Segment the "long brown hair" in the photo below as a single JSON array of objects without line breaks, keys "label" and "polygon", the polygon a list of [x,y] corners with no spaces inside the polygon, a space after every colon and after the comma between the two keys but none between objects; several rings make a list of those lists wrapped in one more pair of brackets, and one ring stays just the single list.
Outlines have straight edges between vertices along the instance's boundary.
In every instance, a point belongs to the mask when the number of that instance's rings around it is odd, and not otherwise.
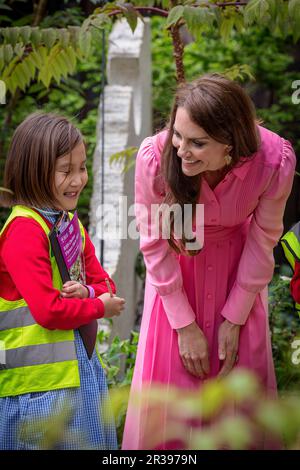
[{"label": "long brown hair", "polygon": [[6,191],[0,191],[0,202],[2,206],[9,207],[16,204],[21,204],[40,207],[52,207],[57,202],[53,193],[56,159],[72,151],[76,145],[83,141],[80,131],[64,117],[51,113],[36,112],[28,116],[16,129],[13,135],[6,160],[3,185]]},{"label": "long brown hair", "polygon": [[[184,204],[192,204],[192,213],[194,218],[196,210],[196,205],[199,200],[201,185],[201,174],[190,177],[182,173],[181,162],[177,155],[177,150],[172,144],[173,130],[177,109],[182,106],[188,113],[191,120],[203,129],[212,138],[220,143],[227,144],[232,148],[230,152],[232,159],[231,167],[239,164],[248,159],[258,150],[259,142],[255,109],[251,100],[242,87],[237,83],[218,74],[207,74],[192,82],[181,84],[177,90],[168,126],[169,130],[162,154],[162,173],[166,183],[167,191],[164,202],[169,205],[180,204],[183,213]],[[175,252],[196,255],[200,250],[189,251],[185,249],[187,239],[183,236],[180,240],[174,238],[174,215],[171,214],[171,235],[167,242]]]}]

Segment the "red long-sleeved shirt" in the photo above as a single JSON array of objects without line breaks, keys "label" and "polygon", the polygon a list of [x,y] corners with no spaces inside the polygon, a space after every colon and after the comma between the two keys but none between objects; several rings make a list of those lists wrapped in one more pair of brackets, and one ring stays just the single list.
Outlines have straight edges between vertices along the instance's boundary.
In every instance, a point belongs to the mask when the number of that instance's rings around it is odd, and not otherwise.
[{"label": "red long-sleeved shirt", "polygon": [[291,293],[293,298],[296,303],[300,303],[300,263],[296,261],[295,264],[295,268],[293,277],[290,285]]},{"label": "red long-sleeved shirt", "polygon": [[[110,280],[113,292],[115,292],[115,285],[101,266],[95,255],[95,249],[86,231],[86,240],[84,252],[86,275],[86,283],[94,288],[96,298],[79,299],[75,298],[62,298],[59,291],[53,287],[52,278],[52,270],[49,255],[49,242],[45,233],[35,220],[23,217],[17,217],[6,229],[0,240],[0,297],[10,301],[24,298],[28,305],[32,315],[37,323],[48,329],[60,329],[64,330],[73,329],[104,316],[104,306],[102,301],[96,297],[108,291],[105,281],[105,277]],[[44,219],[50,228],[50,223]]]}]

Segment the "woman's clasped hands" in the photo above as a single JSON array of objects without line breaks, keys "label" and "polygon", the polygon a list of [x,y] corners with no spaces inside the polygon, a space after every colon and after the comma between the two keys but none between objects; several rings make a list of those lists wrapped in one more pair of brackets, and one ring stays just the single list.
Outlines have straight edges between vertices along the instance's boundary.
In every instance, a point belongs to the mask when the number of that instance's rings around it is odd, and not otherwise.
[{"label": "woman's clasped hands", "polygon": [[[185,368],[188,372],[198,378],[203,379],[209,374],[210,370],[208,342],[204,334],[195,321],[187,326],[177,330],[178,338],[179,353]],[[238,350],[240,326],[226,320],[219,326],[218,339],[218,349],[219,359],[222,365],[218,375],[220,377],[226,376],[232,369],[237,361],[237,354]]]}]

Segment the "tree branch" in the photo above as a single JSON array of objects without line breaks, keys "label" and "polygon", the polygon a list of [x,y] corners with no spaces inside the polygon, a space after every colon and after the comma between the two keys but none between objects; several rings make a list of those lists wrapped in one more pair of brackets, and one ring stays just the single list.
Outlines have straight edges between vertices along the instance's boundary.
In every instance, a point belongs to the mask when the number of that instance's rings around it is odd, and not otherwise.
[{"label": "tree branch", "polygon": [[[149,12],[155,14],[159,16],[167,17],[169,12],[166,10],[161,9],[156,7],[133,7],[134,9],[135,10],[141,13],[145,13]],[[108,12],[108,16],[112,16],[125,12],[122,10],[114,10],[109,13]]]},{"label": "tree branch", "polygon": [[38,4],[36,5],[35,3],[35,15],[33,21],[32,26],[38,26],[42,20],[45,14],[46,9],[48,0],[40,0]]},{"label": "tree branch", "polygon": [[[170,11],[166,10],[156,7],[137,7],[133,6],[134,10],[135,10],[141,13],[151,13],[155,15],[166,17],[168,16],[169,12]],[[221,2],[213,4],[209,3],[205,4],[200,5],[202,6],[217,7],[225,8],[223,7],[232,6],[246,6],[248,2],[246,1],[238,1],[234,2]],[[119,10],[114,10],[109,13],[108,12],[108,16],[114,16],[118,14],[125,13],[123,12],[125,11],[117,9]],[[200,6],[198,5],[191,5],[196,8]]]}]

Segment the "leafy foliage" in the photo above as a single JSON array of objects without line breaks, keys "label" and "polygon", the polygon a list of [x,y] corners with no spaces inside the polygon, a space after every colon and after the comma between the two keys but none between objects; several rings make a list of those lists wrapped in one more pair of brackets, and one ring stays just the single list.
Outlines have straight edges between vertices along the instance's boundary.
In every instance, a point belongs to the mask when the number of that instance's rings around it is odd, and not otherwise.
[{"label": "leafy foliage", "polygon": [[[17,91],[14,97],[9,98],[6,106],[0,106],[0,174],[2,179],[4,165],[4,161],[10,139],[14,129],[29,114],[39,109],[48,112],[60,113],[68,117],[75,125],[79,127],[85,139],[87,146],[87,165],[89,176],[89,182],[80,197],[78,208],[80,217],[84,225],[88,227],[89,215],[89,206],[92,190],[93,177],[92,170],[92,158],[96,142],[96,126],[97,122],[99,97],[101,92],[101,72],[102,38],[96,35],[92,37],[91,49],[94,53],[84,60],[76,62],[76,73],[71,77],[62,76],[59,84],[52,80],[47,90],[42,82],[32,81],[25,92]],[[0,228],[7,216],[8,211],[0,207]],[[46,17],[44,21],[49,27],[54,26],[50,17]],[[58,26],[57,19],[53,18]]]},{"label": "leafy foliage", "polygon": [[76,68],[77,61],[86,59],[91,54],[92,30],[82,28],[74,26],[60,29],[49,28],[43,29],[36,27],[22,26],[24,27],[2,28],[0,31],[2,38],[0,49],[0,71],[2,80],[6,83],[7,90],[14,94],[18,88],[23,91],[29,86],[34,78],[48,88],[52,79],[59,83],[61,79],[73,74]]},{"label": "leafy foliage", "polygon": [[163,25],[167,30],[184,25],[197,41],[202,41],[202,34],[213,28],[219,31],[221,38],[225,41],[229,40],[233,30],[241,32],[253,24],[270,29],[274,35],[285,37],[292,36],[295,42],[300,38],[300,15],[299,0],[250,0],[246,6],[228,6],[221,9],[217,7],[217,1],[199,2],[192,2],[188,1],[177,5],[170,1],[156,2],[149,1],[142,2],[138,1],[130,3],[125,1],[111,2],[95,9],[94,13],[84,20],[81,26],[70,26],[66,23],[73,11],[76,25],[81,18],[80,14],[76,17],[78,10],[74,9],[68,12],[61,20],[62,28],[53,28],[53,21],[45,18],[45,28],[33,27],[28,25],[8,27],[0,29],[0,71],[9,91],[14,94],[18,88],[23,91],[28,87],[33,79],[42,82],[47,89],[53,78],[58,84],[64,78],[73,74],[78,60],[82,60],[88,57],[91,53],[92,36],[111,24],[113,16],[124,15],[133,32],[136,27],[138,18],[142,18],[140,11],[147,6],[153,9],[153,5],[161,5],[165,10],[157,10],[168,15]]},{"label": "leafy foliage", "polygon": [[[185,390],[181,388],[158,386],[134,392],[132,399],[137,406],[147,402],[147,408],[141,410],[146,413],[149,427],[144,434],[144,446],[148,449],[157,448],[162,442],[180,440],[182,449],[201,450],[228,449],[238,450],[256,447],[261,448],[263,435],[267,436],[271,440],[280,442],[283,435],[286,448],[299,449],[300,403],[298,396],[289,396],[277,401],[267,397],[261,388],[255,376],[248,371],[242,369],[238,369],[223,379],[214,379],[193,390]],[[122,389],[115,389],[111,396],[113,409],[117,415],[126,405],[128,398],[128,393]],[[166,426],[162,426],[162,416],[167,416]],[[194,432],[189,432],[191,426]]]},{"label": "leafy foliage", "polygon": [[295,310],[293,301],[291,297],[289,288],[290,278],[279,276],[275,275],[269,288],[269,311],[271,335],[274,360],[277,378],[278,388],[284,392],[288,390],[299,390],[300,382],[300,366],[293,364],[292,359],[293,350],[291,346],[294,339],[300,335],[300,320]]},{"label": "leafy foliage", "polygon": [[[100,347],[102,361],[103,361],[109,386],[118,385],[123,386],[130,385],[132,379],[133,369],[135,360],[139,333],[132,331],[130,339],[122,340],[117,336],[113,338],[110,344],[109,343],[110,334],[102,329],[98,334],[98,339]],[[122,368],[125,368],[125,373],[122,373]],[[125,363],[121,364],[124,359]]]},{"label": "leafy foliage", "polygon": [[101,352],[101,361],[103,364],[108,384],[111,390],[114,390],[116,386],[121,394],[119,402],[116,395],[114,399],[115,411],[115,421],[117,430],[118,442],[121,443],[125,421],[127,406],[129,395],[129,387],[132,381],[134,367],[136,356],[139,333],[135,332],[131,332],[131,339],[122,340],[117,336],[115,336],[109,345],[110,334],[103,329],[98,334],[98,347]]},{"label": "leafy foliage", "polygon": [[[187,80],[191,80],[208,72],[226,73],[230,78],[241,80],[252,97],[257,108],[258,115],[263,121],[265,126],[289,139],[293,144],[297,152],[300,152],[299,128],[300,116],[300,106],[294,105],[291,98],[293,93],[292,84],[297,80],[299,73],[297,67],[297,46],[294,46],[291,38],[285,40],[280,37],[273,37],[267,29],[252,26],[241,33],[233,32],[227,43],[221,42],[217,31],[211,30],[202,35],[202,42],[191,42],[186,45],[184,56],[184,64]],[[172,102],[173,93],[176,87],[175,66],[171,58],[172,44],[162,27],[164,21],[160,18],[152,18],[153,91],[154,130],[162,128],[167,121]]]},{"label": "leafy foliage", "polygon": [[136,147],[129,147],[124,150],[111,155],[110,160],[109,159],[110,164],[118,164],[122,166],[122,173],[125,173],[131,169],[135,164],[135,158],[138,148]]}]

